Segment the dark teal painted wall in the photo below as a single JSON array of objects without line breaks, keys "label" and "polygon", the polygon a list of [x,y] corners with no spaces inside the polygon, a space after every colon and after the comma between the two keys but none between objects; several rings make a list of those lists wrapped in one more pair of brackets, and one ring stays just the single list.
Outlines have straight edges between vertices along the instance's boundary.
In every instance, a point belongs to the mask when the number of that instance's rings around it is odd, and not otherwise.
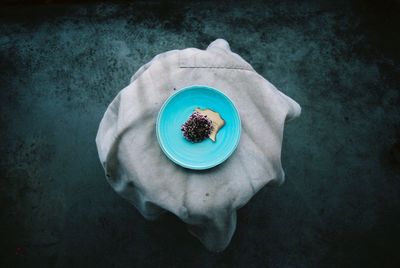
[{"label": "dark teal painted wall", "polygon": [[[0,231],[1,267],[142,267],[150,265],[160,267],[388,267],[400,261],[398,253],[400,233],[400,79],[399,4],[395,1],[378,1],[367,4],[363,1],[297,1],[276,1],[248,3],[220,2],[188,2],[184,4],[162,2],[58,4],[37,4],[32,5],[3,4],[0,9],[0,155]],[[302,105],[302,116],[285,128],[282,157],[287,179],[283,187],[262,189],[239,213],[237,230],[229,248],[221,254],[209,254],[176,218],[169,215],[156,222],[146,222],[134,208],[115,194],[106,182],[97,154],[94,140],[99,122],[108,104],[121,89],[127,85],[132,74],[155,55],[168,50],[189,47],[204,48],[217,37],[229,40],[232,49],[253,65],[258,72]]]}]

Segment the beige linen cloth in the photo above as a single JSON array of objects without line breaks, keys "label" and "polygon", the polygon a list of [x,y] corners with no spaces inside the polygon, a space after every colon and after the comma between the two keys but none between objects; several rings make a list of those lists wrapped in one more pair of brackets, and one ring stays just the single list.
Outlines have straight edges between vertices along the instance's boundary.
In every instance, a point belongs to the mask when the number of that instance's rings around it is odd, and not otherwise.
[{"label": "beige linen cloth", "polygon": [[[133,204],[146,219],[155,219],[165,211],[170,211],[187,224],[188,230],[200,240],[209,251],[222,251],[228,246],[236,227],[236,210],[246,204],[253,195],[267,184],[281,184],[284,179],[284,172],[281,165],[281,149],[284,123],[300,115],[301,109],[298,103],[282,93],[253,69],[251,65],[230,50],[229,44],[224,39],[217,39],[204,50],[193,48],[171,51],[157,55],[134,74],[129,85],[120,92],[108,107],[100,124],[96,138],[96,142],[100,160],[105,170],[107,180],[117,193]],[[223,163],[213,168],[201,171],[186,169],[175,164],[164,155],[157,141],[155,128],[157,115],[164,101],[177,90],[192,85],[206,85],[219,89],[233,101],[239,112],[242,123],[242,135],[236,151]]]}]

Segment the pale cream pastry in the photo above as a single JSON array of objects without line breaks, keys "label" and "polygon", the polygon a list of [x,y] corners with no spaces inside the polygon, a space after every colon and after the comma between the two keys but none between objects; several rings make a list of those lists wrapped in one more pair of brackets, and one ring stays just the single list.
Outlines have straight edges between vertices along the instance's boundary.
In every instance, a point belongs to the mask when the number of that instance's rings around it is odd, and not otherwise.
[{"label": "pale cream pastry", "polygon": [[216,140],[216,136],[219,130],[225,125],[225,121],[222,118],[219,113],[216,112],[209,109],[205,109],[203,110],[199,108],[196,108],[195,111],[205,116],[212,121],[213,128],[209,136],[209,137],[214,143]]}]

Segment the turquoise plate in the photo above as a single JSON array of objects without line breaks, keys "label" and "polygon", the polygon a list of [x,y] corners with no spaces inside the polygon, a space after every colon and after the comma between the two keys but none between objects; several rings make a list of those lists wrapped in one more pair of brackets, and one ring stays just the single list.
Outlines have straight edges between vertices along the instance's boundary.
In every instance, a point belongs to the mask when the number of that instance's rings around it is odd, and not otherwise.
[{"label": "turquoise plate", "polygon": [[[168,158],[177,164],[186,168],[199,170],[211,168],[225,161],[235,150],[239,142],[241,131],[241,123],[239,114],[232,101],[219,90],[206,86],[196,86],[198,85],[184,88],[179,90],[169,97],[162,106],[158,115],[156,127],[157,138],[161,148]],[[216,143],[208,139],[198,143],[192,143],[186,140],[182,134],[181,127],[198,106],[202,109],[207,108],[219,113],[221,117],[225,120],[225,124],[216,135]]]}]

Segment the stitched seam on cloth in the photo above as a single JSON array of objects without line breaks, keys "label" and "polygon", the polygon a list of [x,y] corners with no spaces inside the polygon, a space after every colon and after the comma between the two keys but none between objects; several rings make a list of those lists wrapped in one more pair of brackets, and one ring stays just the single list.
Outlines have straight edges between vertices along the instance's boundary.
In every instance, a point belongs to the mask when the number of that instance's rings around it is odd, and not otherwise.
[{"label": "stitched seam on cloth", "polygon": [[253,72],[254,71],[243,67],[222,67],[206,66],[181,66],[178,68],[201,68],[206,69],[204,68],[221,69],[227,69],[240,70],[249,71]]},{"label": "stitched seam on cloth", "polygon": [[191,63],[190,59],[191,59],[196,58],[194,57],[204,51],[199,50],[195,53],[188,58],[182,55],[182,51],[181,50],[178,56],[178,60],[179,68],[205,68],[224,69],[243,70],[250,71],[254,72],[254,71],[251,67],[247,66],[244,65],[235,67],[236,66],[212,66],[206,65],[199,63],[198,65]]}]

